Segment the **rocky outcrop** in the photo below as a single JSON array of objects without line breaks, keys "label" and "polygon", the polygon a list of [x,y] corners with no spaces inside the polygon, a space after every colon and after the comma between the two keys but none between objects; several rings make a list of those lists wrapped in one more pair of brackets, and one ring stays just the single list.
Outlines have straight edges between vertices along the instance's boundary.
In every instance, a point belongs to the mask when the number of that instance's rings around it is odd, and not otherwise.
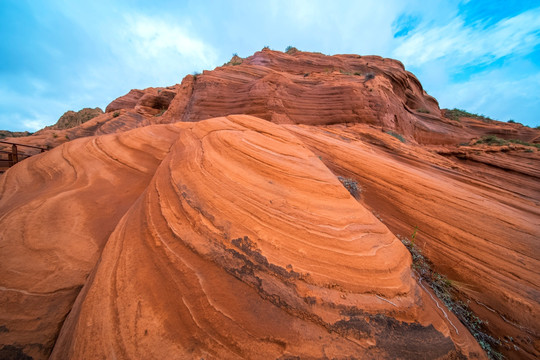
[{"label": "rocky outcrop", "polygon": [[122,109],[131,109],[135,107],[139,99],[144,95],[144,91],[135,89],[129,91],[129,93],[116,99],[107,106],[105,111],[108,112],[116,111]]},{"label": "rocky outcrop", "polygon": [[197,121],[217,116],[238,113],[254,115],[279,124],[288,123],[318,125],[337,123],[366,123],[398,130],[408,136],[414,137],[415,122],[423,121],[425,115],[421,111],[429,112],[431,117],[437,119],[440,113],[436,100],[425,93],[415,76],[404,70],[403,65],[397,61],[374,56],[341,55],[327,56],[321,54],[300,52],[282,53],[264,49],[234,66],[224,66],[211,71],[206,71],[196,77],[188,102],[181,96],[176,96],[171,105],[181,102],[183,106],[175,106],[175,111],[169,111],[166,117],[192,121]]},{"label": "rocky outcrop", "polygon": [[82,124],[104,113],[99,107],[93,109],[91,108],[85,108],[77,112],[72,111],[68,111],[63,114],[60,118],[56,124],[49,127],[50,129],[59,130],[72,128]]},{"label": "rocky outcrop", "polygon": [[107,106],[106,111],[108,113],[124,109],[125,110],[143,110],[140,112],[147,112],[151,115],[154,115],[167,109],[170,103],[176,94],[175,87],[170,87],[166,88],[150,88],[143,90],[132,90],[127,94],[115,100]]}]

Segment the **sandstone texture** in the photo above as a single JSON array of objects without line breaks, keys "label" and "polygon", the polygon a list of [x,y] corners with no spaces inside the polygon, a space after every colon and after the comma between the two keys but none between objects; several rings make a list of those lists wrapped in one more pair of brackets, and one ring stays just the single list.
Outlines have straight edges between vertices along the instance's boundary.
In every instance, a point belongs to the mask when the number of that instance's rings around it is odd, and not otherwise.
[{"label": "sandstone texture", "polygon": [[[539,130],[467,115],[455,117],[451,111],[440,110],[437,102],[399,61],[373,56],[343,55],[328,56],[294,50],[283,53],[265,49],[245,59],[235,57],[221,68],[186,77],[175,86],[134,90],[112,102],[102,114],[69,129],[49,128],[15,141],[52,149],[17,163],[0,178],[0,358],[31,356],[36,359],[141,359],[181,358],[206,359],[487,358],[477,341],[491,336],[493,349],[511,359],[540,357],[540,175]],[[472,334],[431,290],[428,280],[401,241],[412,238],[414,245],[450,283],[455,293],[483,323],[484,335]]]}]

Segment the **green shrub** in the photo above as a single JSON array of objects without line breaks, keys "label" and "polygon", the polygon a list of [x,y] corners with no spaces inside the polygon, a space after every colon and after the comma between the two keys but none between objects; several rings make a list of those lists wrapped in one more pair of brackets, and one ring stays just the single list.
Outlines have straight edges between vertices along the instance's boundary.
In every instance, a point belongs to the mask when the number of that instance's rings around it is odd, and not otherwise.
[{"label": "green shrub", "polygon": [[425,113],[429,114],[430,112],[428,109],[424,108],[420,108],[416,110],[417,112],[421,113]]},{"label": "green shrub", "polygon": [[517,139],[509,139],[508,142],[516,144],[520,144],[522,145],[535,147],[539,149],[540,149],[540,144],[536,143],[530,143]]},{"label": "green shrub", "polygon": [[292,46],[287,46],[285,50],[286,53],[291,55],[299,51],[298,50],[298,49]]},{"label": "green shrub", "polygon": [[495,135],[487,135],[476,141],[475,144],[483,144],[500,146],[505,145],[508,143],[506,140],[499,138]]},{"label": "green shrub", "polygon": [[115,118],[119,116],[121,114],[117,111],[115,111],[112,116],[114,117],[112,118]]},{"label": "green shrub", "polygon": [[405,143],[406,142],[403,136],[402,135],[389,130],[385,131],[384,132],[396,138],[403,143]]},{"label": "green shrub", "polygon": [[445,117],[452,120],[456,121],[460,121],[461,116],[462,117],[467,117],[481,120],[485,122],[490,122],[494,120],[490,118],[483,115],[473,114],[461,109],[453,108],[455,109],[449,110],[450,109],[445,109]]},{"label": "green shrub", "polygon": [[485,144],[495,146],[501,146],[510,144],[517,144],[527,146],[535,147],[540,149],[540,144],[530,143],[524,141],[519,139],[510,139],[506,140],[500,138],[495,135],[488,135],[481,138],[474,143],[475,145],[478,144]]},{"label": "green shrub", "polygon": [[354,198],[359,199],[361,191],[361,188],[360,188],[355,180],[350,178],[346,178],[339,176],[338,177],[338,178],[343,185],[349,192]]}]

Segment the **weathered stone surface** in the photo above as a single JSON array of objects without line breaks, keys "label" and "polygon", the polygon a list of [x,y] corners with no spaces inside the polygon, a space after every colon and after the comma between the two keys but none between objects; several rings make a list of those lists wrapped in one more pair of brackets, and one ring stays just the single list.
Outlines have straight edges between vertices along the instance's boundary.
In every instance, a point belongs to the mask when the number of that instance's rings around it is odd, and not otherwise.
[{"label": "weathered stone surface", "polygon": [[49,127],[50,129],[59,130],[72,128],[76,126],[80,125],[104,113],[100,108],[85,108],[77,112],[73,111],[68,111],[61,116],[57,123]]},{"label": "weathered stone surface", "polygon": [[[210,358],[341,358],[350,357],[387,358],[485,356],[473,339],[450,312],[445,315],[410,271],[410,256],[391,233],[406,236],[418,227],[416,244],[433,263],[437,271],[447,275],[474,312],[487,323],[491,335],[501,341],[500,351],[509,358],[539,358],[540,239],[540,153],[537,148],[540,131],[519,125],[468,117],[451,120],[399,61],[372,56],[343,55],[329,56],[298,51],[283,53],[265,50],[202,74],[186,76],[180,85],[133,91],[110,104],[106,113],[67,130],[46,129],[15,141],[55,149],[24,161],[0,176],[0,335],[0,352],[46,358],[56,342],[53,358],[136,358],[199,357]],[[357,182],[357,194],[352,198],[337,177]],[[483,136],[497,136],[495,143],[477,143]]]}]

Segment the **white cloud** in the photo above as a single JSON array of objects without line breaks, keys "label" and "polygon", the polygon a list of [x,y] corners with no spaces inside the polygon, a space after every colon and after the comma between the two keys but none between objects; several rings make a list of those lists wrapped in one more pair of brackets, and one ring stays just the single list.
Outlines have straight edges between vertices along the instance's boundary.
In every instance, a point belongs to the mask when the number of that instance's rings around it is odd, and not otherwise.
[{"label": "white cloud", "polygon": [[513,17],[504,19],[491,26],[484,27],[480,22],[467,27],[462,18],[458,17],[443,26],[429,27],[425,25],[418,28],[411,34],[405,37],[403,42],[395,49],[393,56],[412,66],[420,66],[432,61],[445,58],[451,59],[452,66],[460,66],[470,64],[488,64],[502,57],[509,55],[521,55],[529,53],[536,46],[540,43],[540,7],[522,13]]},{"label": "white cloud", "polygon": [[130,13],[124,16],[118,20],[116,24],[105,31],[101,30],[102,43],[108,50],[108,59],[99,61],[92,65],[92,69],[86,69],[88,86],[95,86],[103,88],[103,92],[114,94],[110,101],[134,88],[142,88],[173,85],[180,82],[184,76],[195,71],[212,68],[218,65],[218,56],[215,49],[200,38],[197,34],[193,34],[189,24],[184,24],[179,20],[174,20]]},{"label": "white cloud", "polygon": [[195,62],[208,65],[216,61],[216,53],[213,48],[193,36],[189,36],[186,30],[177,24],[168,22],[157,18],[153,18],[142,15],[128,15],[126,18],[126,27],[120,30],[121,40],[130,45],[129,47],[136,52],[129,55],[136,58],[140,61],[141,59],[154,60],[159,60],[165,56],[174,56],[176,59],[180,57],[191,62]]}]

